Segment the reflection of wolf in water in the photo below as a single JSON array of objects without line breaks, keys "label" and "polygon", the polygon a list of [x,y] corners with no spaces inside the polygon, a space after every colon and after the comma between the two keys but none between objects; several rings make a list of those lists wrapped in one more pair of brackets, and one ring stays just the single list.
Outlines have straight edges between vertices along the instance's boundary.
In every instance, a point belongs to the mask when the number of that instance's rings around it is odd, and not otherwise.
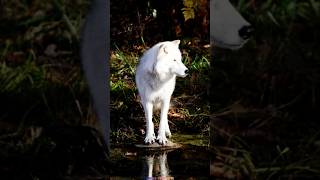
[{"label": "reflection of wolf in water", "polygon": [[167,160],[167,152],[164,151],[159,154],[153,154],[144,156],[143,161],[142,177],[145,178],[151,178],[158,177],[162,178],[171,179],[169,173],[169,168]]}]

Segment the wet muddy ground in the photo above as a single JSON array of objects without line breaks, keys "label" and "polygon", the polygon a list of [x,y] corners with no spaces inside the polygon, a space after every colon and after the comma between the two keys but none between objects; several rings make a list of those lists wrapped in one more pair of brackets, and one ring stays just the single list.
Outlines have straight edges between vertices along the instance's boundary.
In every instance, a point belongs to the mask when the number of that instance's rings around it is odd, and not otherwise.
[{"label": "wet muddy ground", "polygon": [[[315,166],[289,165],[273,165],[264,160],[274,152],[274,146],[271,144],[262,144],[253,146],[257,148],[250,151],[250,143],[245,146],[240,146],[242,142],[238,139],[226,141],[224,145],[219,145],[219,141],[210,142],[208,141],[215,138],[199,135],[183,134],[173,133],[172,141],[179,144],[178,148],[168,149],[160,149],[146,150],[146,148],[136,147],[134,143],[130,145],[126,144],[112,144],[110,154],[106,153],[104,144],[100,135],[94,128],[81,126],[65,126],[61,127],[33,127],[22,131],[16,134],[12,134],[5,136],[0,136],[0,179],[113,179],[147,179],[151,177],[174,179],[207,179],[216,178],[239,179],[262,179],[275,175],[284,179],[293,178],[313,179],[318,177],[317,162],[317,158],[309,159],[305,159],[305,162]],[[280,160],[293,153],[290,147],[281,149],[282,147],[277,147],[281,154]],[[293,154],[298,157],[303,154]],[[315,152],[317,154],[317,148],[313,148]],[[303,156],[312,156],[306,154]],[[265,162],[260,164],[256,162]]]},{"label": "wet muddy ground", "polygon": [[[197,135],[176,135],[171,139],[175,142],[179,142],[179,146],[174,149],[150,150],[132,145],[120,146],[112,146],[110,154],[106,154],[101,138],[95,129],[81,126],[77,127],[33,128],[33,130],[25,130],[26,132],[1,139],[0,158],[0,174],[1,179],[145,179],[149,177],[167,177],[167,179],[182,179],[191,178],[204,179],[210,176],[210,165],[212,154],[206,143],[208,138]],[[29,143],[23,142],[22,135],[30,134],[30,132],[37,133],[33,140],[29,139]]]}]

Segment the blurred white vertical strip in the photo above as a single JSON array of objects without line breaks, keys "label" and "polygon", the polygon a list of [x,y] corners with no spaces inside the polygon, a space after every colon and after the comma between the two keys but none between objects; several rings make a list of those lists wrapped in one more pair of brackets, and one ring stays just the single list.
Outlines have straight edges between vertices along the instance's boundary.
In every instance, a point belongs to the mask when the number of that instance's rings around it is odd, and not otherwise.
[{"label": "blurred white vertical strip", "polygon": [[110,15],[110,2],[105,0],[93,0],[85,21],[82,31],[81,42],[81,58],[83,67],[85,74],[93,100],[98,119],[100,123],[104,139],[106,143],[109,152],[110,149],[110,134],[109,136],[110,128],[110,111],[109,106],[110,102],[109,79],[109,52],[110,42],[109,44],[110,25],[109,21]]}]

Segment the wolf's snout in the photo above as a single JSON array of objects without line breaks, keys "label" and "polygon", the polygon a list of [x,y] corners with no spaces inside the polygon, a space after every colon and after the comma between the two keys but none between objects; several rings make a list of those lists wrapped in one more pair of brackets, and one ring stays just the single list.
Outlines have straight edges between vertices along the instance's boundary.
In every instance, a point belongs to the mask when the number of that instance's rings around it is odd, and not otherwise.
[{"label": "wolf's snout", "polygon": [[188,73],[189,75],[189,70],[187,68],[185,71],[186,76]]},{"label": "wolf's snout", "polygon": [[238,31],[240,37],[244,39],[245,40],[251,37],[252,33],[253,33],[254,29],[252,26],[248,25],[244,26]]}]

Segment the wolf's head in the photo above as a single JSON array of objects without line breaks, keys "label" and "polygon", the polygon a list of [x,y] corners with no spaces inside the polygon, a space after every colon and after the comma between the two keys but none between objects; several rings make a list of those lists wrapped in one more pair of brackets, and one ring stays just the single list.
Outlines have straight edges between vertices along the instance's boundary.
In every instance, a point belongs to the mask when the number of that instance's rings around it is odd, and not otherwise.
[{"label": "wolf's head", "polygon": [[172,41],[168,41],[161,43],[158,50],[157,59],[154,69],[157,73],[159,75],[177,75],[175,76],[183,77],[187,76],[187,72],[188,70],[184,64],[183,65],[182,60],[181,53],[179,49],[180,40],[176,40]]},{"label": "wolf's head", "polygon": [[232,5],[228,0],[210,0],[210,40],[214,46],[218,46],[224,48],[233,49],[237,49],[241,47],[247,40],[252,34],[253,28],[239,13]]}]

